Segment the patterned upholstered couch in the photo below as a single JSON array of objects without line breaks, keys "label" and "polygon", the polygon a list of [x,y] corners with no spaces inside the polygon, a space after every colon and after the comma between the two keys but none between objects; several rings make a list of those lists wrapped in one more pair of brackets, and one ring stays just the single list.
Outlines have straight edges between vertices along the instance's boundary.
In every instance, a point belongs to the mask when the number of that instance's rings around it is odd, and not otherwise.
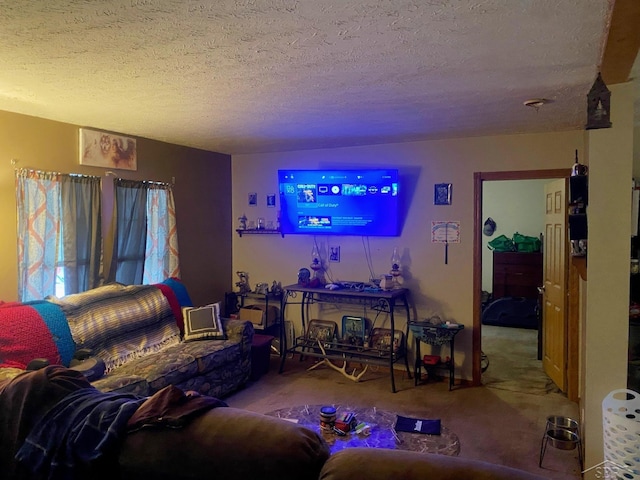
[{"label": "patterned upholstered couch", "polygon": [[194,390],[202,394],[221,398],[238,389],[249,379],[251,368],[251,346],[254,328],[250,322],[223,318],[224,338],[185,342],[182,307],[193,306],[185,287],[178,279],[168,279],[158,285],[132,285],[110,284],[85,292],[60,298],[50,297],[42,301],[25,303],[0,303],[0,380],[13,377],[24,371],[31,360],[41,357],[51,364],[72,365],[78,351],[88,352],[104,362],[105,375],[91,383],[101,391],[125,392],[149,396],[170,384],[185,390]]}]

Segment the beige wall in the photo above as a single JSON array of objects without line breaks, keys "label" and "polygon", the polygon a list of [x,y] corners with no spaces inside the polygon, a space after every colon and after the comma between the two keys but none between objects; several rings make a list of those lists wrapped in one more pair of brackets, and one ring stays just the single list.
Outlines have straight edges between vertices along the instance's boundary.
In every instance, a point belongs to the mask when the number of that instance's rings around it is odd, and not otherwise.
[{"label": "beige wall", "polygon": [[[401,251],[406,286],[410,288],[418,319],[436,314],[447,320],[459,322],[467,327],[456,339],[456,361],[459,375],[471,380],[471,367],[473,248],[473,173],[479,171],[495,171],[569,168],[573,162],[575,150],[584,151],[583,131],[573,131],[540,135],[519,135],[443,140],[436,141],[251,155],[233,155],[233,216],[238,217],[244,213],[251,219],[260,216],[275,217],[276,211],[263,206],[266,193],[277,192],[277,169],[282,168],[298,168],[370,166],[395,166],[399,168],[406,207],[406,219],[402,235],[395,238],[370,237],[365,243],[370,246],[373,269],[378,276],[388,271],[393,247],[397,245]],[[298,269],[310,264],[313,237],[305,235],[275,236],[244,236],[240,238],[236,235],[233,239],[233,270],[249,271],[252,287],[258,282],[282,281],[283,285],[295,283]],[[332,277],[336,279],[365,281],[369,276],[362,238],[358,237],[329,237],[317,236],[318,243],[325,246],[328,241],[341,246],[342,262],[330,264]],[[461,243],[449,245],[448,265],[444,263],[444,247],[430,242],[430,223],[437,220],[461,221]],[[450,206],[433,206],[433,187],[435,183],[453,183],[453,200]],[[260,204],[256,207],[247,206],[247,192],[258,192]],[[295,311],[288,311],[287,316],[299,325],[298,318]],[[359,310],[349,314],[363,313]]]},{"label": "beige wall", "polygon": [[[122,178],[168,182],[175,178],[175,195],[182,276],[195,303],[203,303],[222,299],[231,274],[231,230],[230,183],[231,161],[229,156],[138,138],[138,171],[117,171]],[[17,301],[17,257],[15,183],[13,160],[17,161],[15,166],[41,170],[104,176],[107,169],[78,165],[78,126],[0,111],[0,222],[2,234],[0,238],[0,301]]]},{"label": "beige wall", "polygon": [[[631,216],[631,180],[633,168],[633,89],[631,83],[611,86],[611,114],[612,128],[588,131],[589,175],[589,204],[587,210],[589,242],[588,247],[588,276],[586,287],[585,319],[582,334],[584,348],[582,362],[584,372],[582,398],[585,442],[585,464],[588,468],[603,460],[602,401],[613,390],[627,388],[627,363],[629,320],[629,268],[630,246],[629,224]],[[595,478],[592,471],[590,478]]]}]

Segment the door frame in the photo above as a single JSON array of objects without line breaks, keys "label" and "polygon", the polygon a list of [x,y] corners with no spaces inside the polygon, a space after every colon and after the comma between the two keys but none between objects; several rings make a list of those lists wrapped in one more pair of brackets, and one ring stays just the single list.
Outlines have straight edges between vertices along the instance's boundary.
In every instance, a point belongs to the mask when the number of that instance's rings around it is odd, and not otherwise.
[{"label": "door frame", "polygon": [[483,181],[549,179],[568,178],[571,174],[571,168],[561,169],[529,170],[517,171],[474,172],[474,206],[473,251],[473,320],[472,343],[472,386],[481,386],[481,327],[482,255],[482,232],[483,220],[482,215]]}]

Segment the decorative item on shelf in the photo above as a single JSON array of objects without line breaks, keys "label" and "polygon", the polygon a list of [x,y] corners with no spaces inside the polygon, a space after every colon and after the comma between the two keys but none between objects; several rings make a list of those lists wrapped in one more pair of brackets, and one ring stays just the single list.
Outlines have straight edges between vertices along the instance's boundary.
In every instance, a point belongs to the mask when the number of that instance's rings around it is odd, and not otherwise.
[{"label": "decorative item on shelf", "polygon": [[248,282],[249,277],[248,273],[243,271],[237,271],[236,274],[240,280],[234,284],[239,288],[239,293],[242,294],[250,293],[251,289],[249,285],[249,280]]},{"label": "decorative item on shelf", "polygon": [[260,230],[264,230],[265,228],[265,221],[264,217],[258,217],[257,220],[257,229]]},{"label": "decorative item on shelf", "polygon": [[314,243],[312,250],[312,260],[310,266],[314,273],[314,277],[310,282],[310,286],[314,287],[319,286],[324,284],[324,278],[322,260],[318,249],[316,244]]},{"label": "decorative item on shelf", "polygon": [[402,283],[401,278],[402,273],[401,271],[400,256],[398,251],[398,247],[394,247],[393,252],[391,259],[391,267],[390,274],[393,279],[393,284],[392,288],[399,286]]},{"label": "decorative item on shelf", "polygon": [[604,82],[599,71],[596,79],[587,96],[587,120],[586,129],[594,129],[609,128],[613,125],[610,120],[610,99],[611,93]]},{"label": "decorative item on shelf", "polygon": [[269,291],[270,294],[276,296],[281,296],[283,292],[283,290],[281,282],[277,282],[275,279],[272,283],[271,289]]},{"label": "decorative item on shelf", "polygon": [[574,164],[572,168],[571,177],[577,176],[586,176],[588,172],[588,168],[586,165],[579,163],[578,152],[577,148],[575,151],[575,157]]},{"label": "decorative item on shelf", "polygon": [[239,224],[238,229],[241,230],[246,230],[247,228],[247,218],[245,214],[243,212],[242,216],[238,217]]},{"label": "decorative item on shelf", "polygon": [[578,240],[570,240],[571,252],[572,257],[586,257],[587,253],[587,246],[588,242],[587,239],[582,239]]}]

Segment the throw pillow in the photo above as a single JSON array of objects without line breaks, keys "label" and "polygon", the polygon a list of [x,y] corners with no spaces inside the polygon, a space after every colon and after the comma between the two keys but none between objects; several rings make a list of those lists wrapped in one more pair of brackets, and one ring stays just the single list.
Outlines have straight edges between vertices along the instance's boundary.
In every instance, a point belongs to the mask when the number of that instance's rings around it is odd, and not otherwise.
[{"label": "throw pillow", "polygon": [[183,307],[184,327],[184,341],[190,341],[204,339],[225,339],[225,334],[220,314],[220,302],[200,307]]}]

